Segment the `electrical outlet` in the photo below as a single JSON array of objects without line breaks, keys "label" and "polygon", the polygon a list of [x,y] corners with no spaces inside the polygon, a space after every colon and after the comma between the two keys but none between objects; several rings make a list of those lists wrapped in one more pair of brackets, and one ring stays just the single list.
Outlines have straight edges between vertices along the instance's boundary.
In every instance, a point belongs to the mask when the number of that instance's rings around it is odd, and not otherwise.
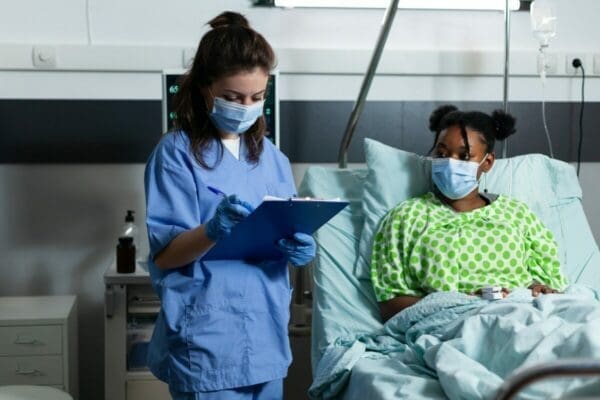
[{"label": "electrical outlet", "polygon": [[577,58],[580,59],[585,70],[588,71],[587,59],[585,54],[577,54],[571,53],[573,54],[567,54],[566,56],[566,60],[565,71],[567,75],[576,75],[580,73],[579,68],[575,68],[572,64],[573,60]]},{"label": "electrical outlet", "polygon": [[192,66],[195,55],[195,49],[191,48],[187,48],[183,50],[182,57],[182,63],[183,67],[187,69],[191,67]]},{"label": "electrical outlet", "polygon": [[54,46],[34,46],[32,54],[33,64],[35,67],[42,68],[52,68],[56,67],[56,63],[57,59],[56,54],[56,50]]},{"label": "electrical outlet", "polygon": [[600,75],[600,54],[596,54],[595,56],[594,54],[594,61],[593,74],[596,75]]},{"label": "electrical outlet", "polygon": [[547,54],[543,57],[538,53],[537,62],[537,74],[541,74],[543,67],[545,70],[547,75],[556,75],[558,67],[558,58],[556,54]]}]

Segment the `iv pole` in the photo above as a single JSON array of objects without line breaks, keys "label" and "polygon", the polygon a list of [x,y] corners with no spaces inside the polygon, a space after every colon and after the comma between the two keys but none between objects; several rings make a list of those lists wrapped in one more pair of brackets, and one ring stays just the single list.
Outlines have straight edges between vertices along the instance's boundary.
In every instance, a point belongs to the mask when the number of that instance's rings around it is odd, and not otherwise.
[{"label": "iv pole", "polygon": [[[505,34],[504,59],[503,92],[503,108],[506,114],[508,111],[508,101],[509,89],[508,85],[509,81],[509,76],[510,36],[511,30],[510,21],[510,17],[509,0],[505,0],[504,19]],[[507,154],[508,142],[508,137],[503,143],[502,158],[506,158]]]},{"label": "iv pole", "polygon": [[[359,119],[362,113],[366,99],[368,93],[381,56],[398,7],[399,0],[391,0],[390,4],[387,9],[377,42],[369,65],[361,86],[359,94],[349,118],[339,150],[338,159],[338,167],[342,169],[347,168],[347,153],[355,130]],[[510,36],[510,15],[509,0],[505,0],[504,18],[505,34],[504,73],[503,77],[504,81],[504,87],[503,100],[504,110],[508,111],[508,91]],[[503,157],[506,157],[507,143],[505,140],[503,148]]]},{"label": "iv pole", "polygon": [[351,142],[356,127],[363,110],[366,99],[368,93],[385,45],[391,27],[398,8],[399,0],[391,0],[385,14],[383,23],[379,35],[378,40],[366,73],[362,83],[357,101],[355,103],[349,119],[346,128],[339,150],[338,161],[339,168],[347,168],[347,152]]}]

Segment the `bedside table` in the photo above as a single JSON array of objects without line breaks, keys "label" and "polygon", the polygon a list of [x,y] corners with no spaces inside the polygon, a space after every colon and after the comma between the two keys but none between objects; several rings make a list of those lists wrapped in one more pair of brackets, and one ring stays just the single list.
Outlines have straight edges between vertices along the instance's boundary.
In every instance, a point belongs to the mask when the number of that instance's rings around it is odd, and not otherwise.
[{"label": "bedside table", "polygon": [[40,385],[51,386],[69,393],[74,399],[78,399],[77,316],[76,296],[41,296],[37,297],[0,297],[0,385]]}]

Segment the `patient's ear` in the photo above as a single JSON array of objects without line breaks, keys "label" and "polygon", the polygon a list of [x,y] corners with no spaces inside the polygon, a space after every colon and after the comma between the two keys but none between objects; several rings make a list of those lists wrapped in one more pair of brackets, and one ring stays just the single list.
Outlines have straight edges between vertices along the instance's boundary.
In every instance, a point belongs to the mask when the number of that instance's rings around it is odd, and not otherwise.
[{"label": "patient's ear", "polygon": [[495,154],[496,153],[492,152],[486,156],[485,161],[483,161],[481,168],[482,168],[482,172],[485,173],[489,172],[492,168],[495,161]]}]

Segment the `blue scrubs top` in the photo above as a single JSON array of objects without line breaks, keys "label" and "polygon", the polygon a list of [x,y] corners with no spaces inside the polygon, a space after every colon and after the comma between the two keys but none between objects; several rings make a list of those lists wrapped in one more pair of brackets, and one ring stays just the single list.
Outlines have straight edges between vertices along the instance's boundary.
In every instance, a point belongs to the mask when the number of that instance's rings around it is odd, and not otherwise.
[{"label": "blue scrubs top", "polygon": [[[286,260],[250,263],[239,260],[195,261],[188,265],[170,270],[161,270],[151,261],[165,246],[180,233],[206,223],[213,215],[222,197],[208,190],[207,186],[215,187],[228,194],[235,194],[257,207],[265,195],[289,197],[296,193],[289,160],[268,140],[264,140],[264,149],[257,164],[246,162],[246,149],[241,139],[239,161],[224,148],[220,163],[212,170],[202,168],[193,157],[187,135],[181,131],[167,133],[153,151],[146,166],[145,177],[148,234],[150,247],[149,269],[153,286],[160,298],[162,304],[149,348],[148,361],[151,371],[160,379],[168,383],[172,390],[184,392],[212,391],[253,385],[285,377],[291,358],[288,335],[289,307],[291,294]],[[204,153],[204,159],[210,167],[221,156],[221,148],[216,139]],[[258,236],[261,228],[256,227]]]}]

